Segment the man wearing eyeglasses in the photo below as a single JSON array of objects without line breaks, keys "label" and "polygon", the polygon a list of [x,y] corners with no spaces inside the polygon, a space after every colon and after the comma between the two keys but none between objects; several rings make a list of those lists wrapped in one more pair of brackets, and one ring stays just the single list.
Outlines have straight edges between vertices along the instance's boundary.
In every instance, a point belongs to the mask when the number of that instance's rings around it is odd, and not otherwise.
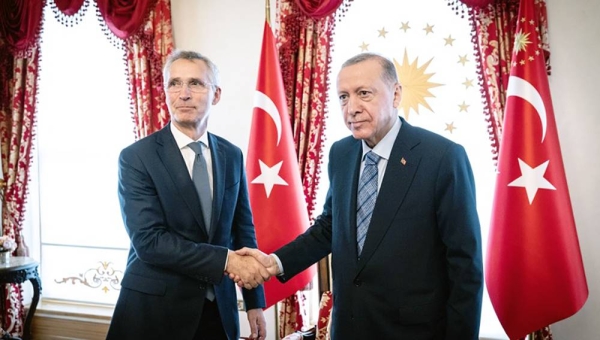
[{"label": "man wearing eyeglasses", "polygon": [[236,290],[234,282],[224,277],[224,273],[234,273],[244,278],[246,285],[243,293],[252,334],[251,338],[266,339],[266,324],[262,309],[265,305],[262,283],[268,276],[266,269],[253,258],[241,256],[232,251],[244,247],[256,248],[257,244],[248,197],[243,158],[241,150],[223,138],[207,132],[208,121],[212,107],[219,102],[221,94],[216,66],[205,56],[192,51],[175,51],[167,60],[163,73],[167,101],[171,122],[165,128],[125,148],[120,154],[118,192],[124,224],[131,241],[131,248],[119,298],[115,308],[107,339],[234,339],[240,338]]}]

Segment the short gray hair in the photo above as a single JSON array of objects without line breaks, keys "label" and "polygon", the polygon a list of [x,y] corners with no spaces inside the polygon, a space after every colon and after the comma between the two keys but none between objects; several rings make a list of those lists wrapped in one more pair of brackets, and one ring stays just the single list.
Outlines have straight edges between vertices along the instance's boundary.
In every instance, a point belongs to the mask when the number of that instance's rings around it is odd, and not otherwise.
[{"label": "short gray hair", "polygon": [[219,72],[217,66],[207,57],[198,52],[193,51],[179,50],[174,50],[168,57],[164,66],[163,71],[163,80],[166,82],[168,79],[168,75],[171,66],[174,61],[181,59],[189,60],[191,61],[196,60],[200,60],[204,62],[208,67],[210,71],[209,78],[211,83],[216,86],[219,86]]},{"label": "short gray hair", "polygon": [[386,81],[391,84],[399,83],[399,79],[394,65],[392,61],[385,57],[379,54],[366,52],[356,55],[345,61],[342,65],[342,69],[359,63],[364,61],[371,60],[376,60],[381,66],[383,71],[382,74],[382,79]]}]

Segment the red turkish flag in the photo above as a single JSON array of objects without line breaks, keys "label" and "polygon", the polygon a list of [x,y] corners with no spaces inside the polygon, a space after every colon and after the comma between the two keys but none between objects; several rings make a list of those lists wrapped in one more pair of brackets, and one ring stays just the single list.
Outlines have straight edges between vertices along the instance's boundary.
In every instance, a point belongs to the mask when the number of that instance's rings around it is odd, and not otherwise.
[{"label": "red turkish flag", "polygon": [[[263,41],[257,86],[255,95],[251,134],[247,158],[247,175],[249,182],[249,193],[259,248],[266,253],[271,253],[294,239],[309,227],[309,220],[306,202],[303,192],[287,107],[276,45],[270,26],[265,22]],[[264,283],[267,308],[303,288],[310,282],[316,271],[316,267],[312,266],[284,284],[274,278]]]},{"label": "red turkish flag", "polygon": [[588,297],[588,291],[564,169],[554,115],[545,63],[533,0],[521,0],[505,109],[504,127],[500,149],[497,178],[486,262],[486,282],[492,304],[505,331],[511,339],[520,338],[536,330],[573,315],[582,307]]}]

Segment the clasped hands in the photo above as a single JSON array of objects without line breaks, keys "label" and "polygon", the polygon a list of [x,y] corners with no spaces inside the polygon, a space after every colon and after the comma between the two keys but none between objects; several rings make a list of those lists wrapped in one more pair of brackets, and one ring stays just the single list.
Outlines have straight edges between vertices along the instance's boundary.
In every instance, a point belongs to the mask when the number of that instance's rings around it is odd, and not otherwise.
[{"label": "clasped hands", "polygon": [[236,251],[229,251],[226,273],[238,286],[248,289],[252,289],[270,279],[270,277],[280,273],[280,269],[274,257],[266,254],[259,250],[245,247]]}]

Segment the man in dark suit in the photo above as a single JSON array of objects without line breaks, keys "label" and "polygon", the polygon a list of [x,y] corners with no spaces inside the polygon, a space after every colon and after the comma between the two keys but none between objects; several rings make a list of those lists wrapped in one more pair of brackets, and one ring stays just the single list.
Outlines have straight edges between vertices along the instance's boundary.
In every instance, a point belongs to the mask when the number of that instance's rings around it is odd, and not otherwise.
[{"label": "man in dark suit", "polygon": [[[206,57],[198,53],[186,51],[176,51],[167,60],[164,70],[165,90],[171,121],[165,128],[125,148],[120,154],[118,191],[124,223],[131,241],[131,247],[119,297],[113,316],[107,338],[116,340],[147,339],[238,339],[240,335],[235,283],[224,276],[226,272],[245,277],[244,281],[251,290],[243,289],[243,294],[253,338],[266,339],[266,324],[262,309],[265,305],[264,292],[261,284],[268,275],[265,268],[253,258],[238,255],[231,250],[257,246],[248,196],[242,151],[224,139],[206,131],[211,107],[219,102],[221,89],[218,85],[218,72],[216,66]],[[196,162],[203,164],[205,177],[196,176]]]},{"label": "man in dark suit", "polygon": [[[476,209],[475,186],[469,161],[463,147],[431,132],[412,126],[398,116],[397,108],[401,99],[401,89],[393,62],[376,54],[358,54],[344,63],[337,79],[337,89],[345,123],[353,135],[332,144],[328,169],[330,185],[323,211],[312,227],[289,244],[268,257],[256,250],[242,249],[239,254],[253,255],[269,268],[270,273],[284,282],[330,253],[332,257],[333,303],[331,334],[333,339],[437,339],[460,340],[478,339],[483,283],[480,227]],[[372,183],[371,193],[363,193],[363,183]],[[368,200],[370,196],[373,200],[370,210]]]}]

